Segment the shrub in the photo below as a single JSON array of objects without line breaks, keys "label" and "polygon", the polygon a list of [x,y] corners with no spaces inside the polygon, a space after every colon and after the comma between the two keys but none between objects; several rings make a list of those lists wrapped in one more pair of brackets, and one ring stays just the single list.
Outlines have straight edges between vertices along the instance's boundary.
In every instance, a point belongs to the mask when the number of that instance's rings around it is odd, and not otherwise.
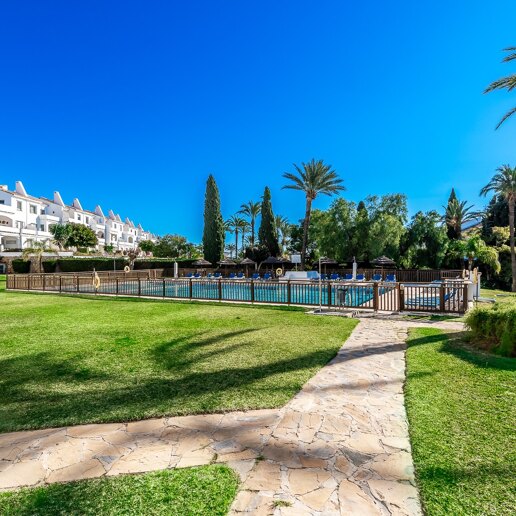
[{"label": "shrub", "polygon": [[512,357],[516,356],[516,301],[509,301],[505,303],[497,303],[491,307],[480,306],[475,308],[468,313],[466,317],[466,325],[471,330],[474,344],[480,347],[504,356]]},{"label": "shrub", "polygon": [[198,258],[190,259],[178,259],[156,258],[148,258],[146,259],[139,259],[135,260],[134,265],[134,270],[159,269],[171,269],[174,267],[174,263],[177,262],[180,268],[185,268],[192,267],[193,262],[195,262]]},{"label": "shrub", "polygon": [[80,272],[93,271],[93,269],[100,271],[115,270],[114,261],[117,270],[122,270],[128,263],[125,258],[100,258],[61,258],[57,260],[57,264],[61,272]]},{"label": "shrub", "polygon": [[42,262],[42,266],[45,273],[54,273],[56,272],[57,264],[57,260],[55,259],[49,259],[51,260],[46,260]]},{"label": "shrub", "polygon": [[14,272],[20,274],[25,274],[30,272],[31,262],[30,260],[26,261],[21,259],[14,259],[12,262],[12,267]]}]

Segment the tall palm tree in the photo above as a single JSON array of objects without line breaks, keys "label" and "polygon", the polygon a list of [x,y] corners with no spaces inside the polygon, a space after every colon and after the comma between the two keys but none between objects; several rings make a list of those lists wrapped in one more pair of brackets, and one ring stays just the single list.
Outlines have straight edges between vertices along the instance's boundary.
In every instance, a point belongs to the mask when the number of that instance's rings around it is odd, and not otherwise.
[{"label": "tall palm tree", "polygon": [[317,160],[313,159],[307,163],[302,162],[300,166],[293,164],[297,173],[284,173],[282,176],[292,182],[282,187],[285,189],[291,189],[303,191],[306,197],[302,247],[301,256],[301,268],[304,269],[308,239],[308,231],[310,219],[312,203],[316,198],[318,194],[328,195],[332,195],[345,189],[340,178],[330,165],[326,165],[323,160]]},{"label": "tall palm tree", "polygon": [[510,238],[509,238],[511,257],[512,279],[512,291],[516,293],[516,263],[515,240],[515,214],[516,192],[516,167],[512,168],[507,164],[498,168],[496,173],[492,178],[487,185],[482,188],[480,194],[486,196],[488,192],[493,192],[498,195],[502,196],[507,200],[509,213],[509,222]]},{"label": "tall palm tree", "polygon": [[247,233],[249,232],[251,227],[250,223],[245,220],[242,220],[242,224],[240,228],[241,232],[241,248],[243,252],[245,249],[246,243],[250,239],[246,238]]},{"label": "tall palm tree", "polygon": [[250,219],[251,233],[250,243],[252,247],[254,247],[255,241],[255,227],[256,219],[260,213],[261,207],[261,202],[254,202],[251,200],[246,203],[242,204],[239,213],[245,215]]},{"label": "tall palm tree", "polygon": [[[516,73],[511,75],[507,76],[493,82],[487,87],[484,93],[488,93],[492,91],[497,90],[505,89],[509,92],[516,88]],[[509,47],[502,50],[510,53],[505,56],[502,62],[509,62],[516,59],[516,47]],[[516,106],[506,113],[496,127],[497,129],[512,115],[516,112]]]},{"label": "tall palm tree", "polygon": [[224,223],[227,231],[235,234],[235,257],[239,256],[238,255],[238,239],[240,234],[247,223],[243,218],[233,215]]},{"label": "tall palm tree", "polygon": [[467,206],[467,201],[460,202],[455,198],[448,202],[447,206],[442,206],[445,208],[444,221],[450,230],[448,234],[450,238],[460,239],[462,235],[462,225],[467,222],[473,221],[479,217],[479,213],[471,211],[473,209],[473,205]]},{"label": "tall palm tree", "polygon": [[287,245],[290,234],[290,223],[286,217],[279,215],[275,215],[275,222],[276,228],[280,236],[280,246],[282,254],[284,253]]},{"label": "tall palm tree", "polygon": [[229,252],[230,258],[233,258],[233,252],[235,249],[235,244],[234,244],[231,243],[226,245],[226,250]]}]

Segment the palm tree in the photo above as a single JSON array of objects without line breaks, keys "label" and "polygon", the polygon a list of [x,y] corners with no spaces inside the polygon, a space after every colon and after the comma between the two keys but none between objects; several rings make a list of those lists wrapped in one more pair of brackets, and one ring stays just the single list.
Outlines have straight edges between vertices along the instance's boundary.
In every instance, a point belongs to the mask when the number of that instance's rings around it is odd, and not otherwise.
[{"label": "palm tree", "polygon": [[516,293],[516,263],[515,240],[515,214],[516,192],[516,167],[512,168],[507,164],[498,168],[496,173],[487,185],[482,188],[480,194],[485,196],[491,191],[498,195],[502,196],[507,200],[509,213],[510,246],[512,275],[512,291]]},{"label": "palm tree", "polygon": [[249,231],[251,227],[250,223],[245,220],[242,220],[242,224],[240,228],[241,232],[241,240],[242,244],[241,248],[243,252],[245,250],[245,246],[248,240],[248,238],[246,238],[246,235]]},{"label": "palm tree", "polygon": [[247,224],[245,220],[240,217],[236,215],[232,215],[224,224],[227,232],[228,231],[235,234],[235,257],[239,256],[238,255],[238,242],[239,232],[240,234]]},{"label": "palm tree", "polygon": [[[509,92],[516,88],[516,74],[513,74],[495,81],[490,84],[484,92],[484,93],[488,93],[492,91],[497,90],[505,89]],[[516,47],[510,47],[503,49],[506,52],[511,52],[505,56],[502,62],[509,62],[516,59]],[[516,106],[506,113],[496,127],[497,129],[512,115],[516,112]]]},{"label": "palm tree", "polygon": [[301,167],[293,163],[297,173],[284,173],[283,177],[291,181],[291,183],[284,186],[283,189],[291,189],[303,191],[306,197],[302,247],[301,256],[301,268],[304,269],[307,245],[308,241],[308,231],[310,219],[312,202],[316,198],[318,194],[331,195],[346,189],[342,184],[342,180],[338,177],[336,171],[333,170],[331,165],[326,165],[323,160],[318,160],[312,159],[309,163],[301,163]]},{"label": "palm tree", "polygon": [[239,213],[245,215],[250,218],[251,233],[251,237],[250,241],[251,247],[254,247],[255,239],[255,227],[256,219],[260,213],[261,207],[261,202],[254,202],[251,200],[246,203],[242,204]]},{"label": "palm tree", "polygon": [[290,223],[286,217],[279,215],[275,215],[275,222],[276,228],[280,236],[280,246],[282,254],[284,253],[287,245],[290,234]]},{"label": "palm tree", "polygon": [[455,198],[448,202],[447,206],[443,206],[445,213],[443,218],[447,226],[452,230],[447,233],[450,238],[460,239],[462,235],[462,225],[467,222],[473,221],[479,217],[478,212],[472,212],[473,205],[466,207],[467,201],[460,202]]},{"label": "palm tree", "polygon": [[234,257],[233,256],[233,252],[235,249],[235,244],[227,244],[226,247],[226,249],[229,253],[230,258]]},{"label": "palm tree", "polygon": [[44,252],[49,250],[46,242],[37,241],[32,243],[32,245],[28,248],[23,249],[22,254],[22,259],[27,262],[32,256],[37,257],[38,261],[39,268],[39,272],[43,272],[42,267],[42,256]]}]

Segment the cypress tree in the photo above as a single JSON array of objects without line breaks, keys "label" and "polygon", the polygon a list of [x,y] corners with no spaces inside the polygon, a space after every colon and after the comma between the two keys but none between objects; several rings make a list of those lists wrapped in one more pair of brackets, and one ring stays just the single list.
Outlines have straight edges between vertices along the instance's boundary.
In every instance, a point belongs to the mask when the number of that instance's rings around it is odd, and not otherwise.
[{"label": "cypress tree", "polygon": [[220,207],[220,200],[219,191],[214,178],[210,173],[207,182],[206,187],[204,213],[203,250],[205,259],[213,264],[215,264],[223,258],[224,248],[224,240],[225,236],[224,225]]},{"label": "cypress tree", "polygon": [[265,187],[261,205],[261,221],[258,234],[260,244],[267,248],[271,256],[278,256],[280,252],[277,229],[276,229],[274,216],[271,201],[271,194],[269,188]]}]

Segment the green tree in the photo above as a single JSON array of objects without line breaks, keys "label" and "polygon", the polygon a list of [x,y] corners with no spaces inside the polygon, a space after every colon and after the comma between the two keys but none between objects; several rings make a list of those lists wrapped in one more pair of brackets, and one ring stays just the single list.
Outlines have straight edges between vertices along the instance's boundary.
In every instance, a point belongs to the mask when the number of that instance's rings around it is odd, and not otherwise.
[{"label": "green tree", "polygon": [[98,242],[97,236],[94,230],[87,226],[80,224],[70,224],[71,228],[71,232],[68,238],[66,245],[68,247],[83,247],[87,248],[96,246]]},{"label": "green tree", "polygon": [[485,196],[487,193],[492,192],[505,198],[508,204],[510,237],[509,241],[511,257],[512,285],[512,291],[516,293],[516,264],[515,241],[515,214],[516,192],[516,167],[512,168],[508,165],[503,165],[497,169],[497,173],[493,177],[487,185],[482,188],[480,194]]},{"label": "green tree", "polygon": [[238,245],[239,239],[239,234],[244,234],[249,224],[242,218],[236,215],[232,215],[224,224],[226,231],[228,231],[235,234],[235,255],[237,258],[239,249]]},{"label": "green tree", "polygon": [[211,174],[207,181],[205,197],[204,214],[203,249],[205,259],[214,264],[222,259],[224,252],[224,246],[225,234],[224,223],[221,212],[220,199],[219,191],[214,178]]},{"label": "green tree", "polygon": [[402,243],[402,258],[401,263],[407,267],[416,267],[441,268],[447,252],[449,240],[447,234],[446,229],[442,224],[442,217],[435,211],[431,211],[424,213],[420,211],[414,215]]},{"label": "green tree", "polygon": [[[153,253],[155,257],[166,258],[191,258],[195,245],[187,241],[187,240],[184,236],[176,234],[167,234],[157,239],[159,240],[153,245]],[[141,249],[141,242],[140,245],[140,250]]]},{"label": "green tree", "polygon": [[265,187],[261,205],[261,221],[258,233],[260,244],[267,248],[271,256],[278,256],[280,252],[278,240],[278,236],[275,223],[271,200],[271,194],[269,188]]},{"label": "green tree", "polygon": [[473,221],[479,217],[478,213],[472,211],[474,205],[467,206],[467,201],[460,202],[457,198],[454,189],[452,189],[447,205],[443,207],[445,211],[443,219],[446,224],[448,238],[457,240],[462,238],[462,226],[467,222]]},{"label": "green tree", "polygon": [[53,237],[53,241],[59,248],[61,250],[65,249],[68,245],[68,241],[71,235],[72,231],[72,224],[67,223],[65,224],[58,223],[50,225],[49,230]]},{"label": "green tree", "polygon": [[[500,90],[505,89],[509,92],[516,88],[516,73],[511,75],[507,76],[493,82],[487,87],[484,93],[488,93],[495,90]],[[504,49],[505,52],[509,52],[509,54],[505,56],[502,62],[508,62],[516,60],[516,47],[509,47]],[[516,106],[507,112],[503,117],[496,127],[497,129],[511,116],[516,112]]]},{"label": "green tree", "polygon": [[149,252],[153,252],[155,248],[155,244],[153,241],[149,240],[144,240],[139,243],[139,245],[140,249],[144,252],[148,253]]},{"label": "green tree", "polygon": [[493,247],[486,244],[481,237],[477,232],[465,240],[458,241],[460,245],[458,250],[468,261],[468,267],[471,272],[475,260],[492,268],[497,275],[500,272],[501,268],[498,251]]},{"label": "green tree", "polygon": [[358,261],[370,261],[373,257],[369,257],[368,252],[370,235],[369,237],[370,223],[369,214],[364,201],[360,201],[357,206],[355,223],[355,227],[352,239],[353,248],[352,251],[352,256],[355,256]]},{"label": "green tree", "polygon": [[248,202],[241,205],[240,213],[248,217],[250,222],[251,235],[250,242],[251,247],[254,247],[255,243],[255,227],[257,218],[260,213],[261,207],[261,203],[259,202],[248,201]]},{"label": "green tree", "polygon": [[281,255],[286,251],[289,239],[290,233],[291,225],[286,217],[279,215],[275,215],[275,224],[278,234],[280,249]]},{"label": "green tree", "polygon": [[282,188],[304,191],[305,195],[305,215],[303,225],[303,240],[301,252],[301,268],[304,268],[305,263],[311,212],[313,202],[319,194],[328,195],[330,196],[346,189],[342,184],[342,179],[339,178],[335,170],[333,170],[331,165],[326,165],[323,160],[317,160],[313,159],[307,163],[302,162],[301,166],[294,164],[296,173],[284,173],[283,177],[291,182]]}]

